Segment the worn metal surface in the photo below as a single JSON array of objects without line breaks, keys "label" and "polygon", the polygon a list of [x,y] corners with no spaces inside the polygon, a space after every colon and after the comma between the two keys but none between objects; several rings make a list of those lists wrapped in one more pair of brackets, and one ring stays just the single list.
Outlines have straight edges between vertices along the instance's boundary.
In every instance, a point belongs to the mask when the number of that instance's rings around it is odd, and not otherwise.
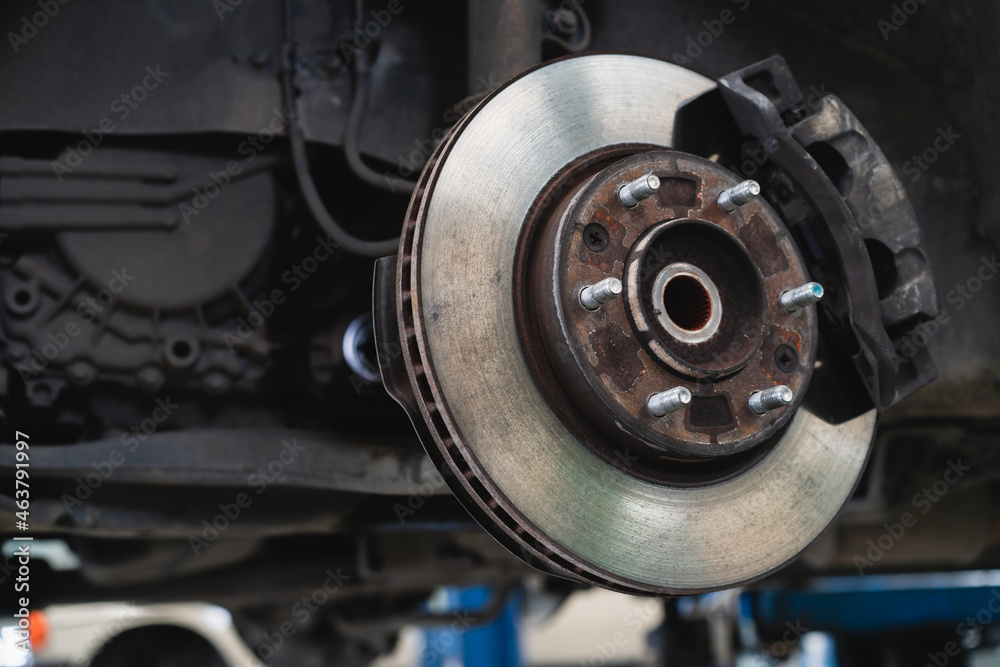
[{"label": "worn metal surface", "polygon": [[[531,269],[526,276],[514,271],[515,294],[525,293],[527,304],[516,310],[522,345],[537,375],[547,361],[566,390],[548,398],[550,404],[571,399],[623,451],[645,450],[651,457],[730,455],[754,447],[772,436],[786,423],[808,386],[816,345],[816,316],[812,308],[789,315],[779,304],[780,293],[806,281],[808,275],[788,231],[766,203],[758,200],[728,214],[716,204],[717,194],[739,182],[735,176],[708,160],[672,151],[642,152],[615,163],[573,188],[564,184],[565,193],[547,209],[529,216],[516,263]],[[702,275],[715,293],[704,327],[707,335],[696,338],[673,324],[663,305],[663,281],[676,266],[690,266],[690,275]],[[652,418],[645,408],[648,397],[672,386],[684,386],[695,395],[691,407],[669,419]],[[582,287],[610,276],[622,278],[626,286],[622,297],[591,313],[579,307],[578,296]],[[779,384],[789,384],[797,394],[796,404],[763,417],[751,413],[747,402],[751,393]],[[662,184],[656,196],[629,209],[616,196],[620,185],[646,173],[656,174]],[[795,362],[780,368],[774,359],[781,345],[794,349]],[[596,251],[589,248],[585,237],[600,229],[610,240]],[[533,356],[534,338],[543,340],[548,359]]]},{"label": "worn metal surface", "polygon": [[[539,394],[518,342],[512,302],[514,257],[523,222],[536,196],[554,174],[575,159],[608,145],[638,143],[666,146],[673,144],[673,113],[683,102],[711,89],[711,81],[660,61],[624,56],[587,56],[564,60],[534,71],[501,89],[469,116],[444,144],[411,205],[398,264],[397,310],[404,355],[421,414],[435,440],[424,443],[454,490],[492,532],[529,562],[586,581],[630,592],[679,593],[724,587],[765,575],[801,552],[831,521],[852,490],[866,458],[875,419],[873,411],[839,424],[828,423],[810,409],[800,409],[777,446],[751,470],[716,485],[686,488],[643,482],[601,459],[580,444]],[[619,122],[621,107],[631,108],[630,123]],[[620,92],[611,99],[603,93],[615,86]],[[496,141],[506,135],[518,141]]]}]

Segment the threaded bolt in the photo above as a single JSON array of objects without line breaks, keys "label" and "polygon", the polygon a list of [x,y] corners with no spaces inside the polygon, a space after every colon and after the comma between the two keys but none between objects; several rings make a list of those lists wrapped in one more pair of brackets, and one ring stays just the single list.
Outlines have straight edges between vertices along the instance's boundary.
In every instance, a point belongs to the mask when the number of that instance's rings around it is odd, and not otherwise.
[{"label": "threaded bolt", "polygon": [[618,196],[621,203],[627,207],[631,208],[637,205],[641,201],[656,193],[660,186],[660,179],[655,175],[650,173],[622,186],[618,192]]},{"label": "threaded bolt", "polygon": [[621,281],[616,278],[607,278],[595,284],[587,287],[582,290],[580,294],[580,300],[582,305],[588,310],[592,311],[597,310],[600,306],[613,300],[619,296],[622,292],[623,287]]},{"label": "threaded bolt", "polygon": [[717,200],[719,205],[725,212],[734,212],[738,207],[748,203],[761,194],[761,188],[759,183],[753,180],[746,180],[720,193]]},{"label": "threaded bolt", "polygon": [[780,297],[780,305],[788,312],[790,313],[820,301],[824,294],[824,288],[818,283],[814,282],[810,282],[782,293]]},{"label": "threaded bolt", "polygon": [[751,411],[758,415],[762,415],[769,411],[789,405],[792,401],[794,397],[793,391],[786,385],[779,385],[762,391],[754,392],[749,399],[749,404]]},{"label": "threaded bolt", "polygon": [[667,391],[655,394],[648,399],[647,403],[647,407],[651,414],[657,417],[663,417],[682,408],[690,403],[692,399],[691,392],[686,388],[682,387],[677,387]]}]

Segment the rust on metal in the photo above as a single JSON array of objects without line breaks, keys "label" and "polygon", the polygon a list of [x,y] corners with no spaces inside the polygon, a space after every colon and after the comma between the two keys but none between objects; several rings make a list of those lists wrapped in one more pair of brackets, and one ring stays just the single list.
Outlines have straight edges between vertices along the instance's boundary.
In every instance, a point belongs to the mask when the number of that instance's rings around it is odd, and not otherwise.
[{"label": "rust on metal", "polygon": [[[520,311],[522,346],[536,353],[536,380],[553,407],[569,421],[585,420],[620,448],[646,456],[654,469],[658,460],[728,456],[759,446],[777,434],[794,410],[811,376],[817,325],[815,312],[788,314],[779,305],[780,292],[808,281],[808,275],[784,224],[762,199],[726,214],[716,203],[718,193],[738,182],[734,175],[708,160],[672,151],[642,152],[612,163],[613,156],[593,156],[591,167],[564,176],[534,210],[520,252],[526,274],[521,291],[527,307]],[[701,314],[687,326],[703,325],[714,307],[720,311],[717,333],[696,344],[672,336],[651,301],[651,286],[660,270],[679,261],[703,268],[714,287],[713,301],[680,303],[673,317]],[[645,407],[649,396],[674,386],[687,387],[695,397],[690,407],[666,418],[653,418]],[[747,402],[752,392],[778,384],[787,384],[796,393],[796,404],[761,416],[752,413]],[[626,287],[622,297],[590,312],[578,304],[579,290],[608,277],[620,278]],[[616,196],[621,185],[650,172],[661,180],[661,191],[633,208],[624,207]],[[598,225],[607,232],[597,252],[586,235]],[[793,349],[796,363],[778,361],[791,356],[779,350]],[[596,442],[594,435],[580,429],[583,442]],[[689,299],[708,298],[689,288]]]}]

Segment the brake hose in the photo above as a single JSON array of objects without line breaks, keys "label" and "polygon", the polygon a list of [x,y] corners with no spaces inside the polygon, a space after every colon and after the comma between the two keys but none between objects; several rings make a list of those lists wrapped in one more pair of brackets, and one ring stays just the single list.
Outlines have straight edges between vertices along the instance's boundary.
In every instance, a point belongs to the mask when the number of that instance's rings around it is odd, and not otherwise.
[{"label": "brake hose", "polygon": [[[347,231],[333,218],[320,198],[310,171],[306,151],[306,143],[302,127],[295,112],[294,83],[294,50],[292,34],[292,13],[291,0],[283,0],[284,10],[283,14],[285,42],[282,54],[282,80],[285,105],[289,120],[289,134],[293,165],[302,195],[310,211],[322,229],[347,251],[361,256],[378,257],[394,254],[398,251],[399,237],[380,241],[370,241],[358,238]],[[359,103],[358,92],[366,92],[359,87],[352,102],[352,108]]]}]

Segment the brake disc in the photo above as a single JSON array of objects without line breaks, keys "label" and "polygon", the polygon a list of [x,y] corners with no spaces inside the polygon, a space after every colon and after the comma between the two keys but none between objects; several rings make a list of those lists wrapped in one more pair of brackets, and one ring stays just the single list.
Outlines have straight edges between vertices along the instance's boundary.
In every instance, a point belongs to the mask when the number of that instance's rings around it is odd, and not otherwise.
[{"label": "brake disc", "polygon": [[398,258],[380,266],[376,298],[395,307],[377,323],[383,357],[386,341],[397,337],[403,353],[383,369],[388,389],[408,409],[428,452],[456,495],[485,528],[525,561],[559,575],[630,593],[688,594],[738,585],[764,576],[795,558],[829,525],[850,495],[864,467],[875,427],[874,409],[835,421],[819,398],[805,400],[817,357],[818,321],[815,306],[783,307],[782,296],[809,283],[808,270],[784,222],[762,197],[730,208],[727,200],[751,199],[738,177],[708,158],[675,150],[675,115],[683,105],[716,89],[714,81],[659,60],[623,55],[592,55],[564,59],[529,72],[496,91],[463,119],[442,142],[422,174],[408,213]]}]

